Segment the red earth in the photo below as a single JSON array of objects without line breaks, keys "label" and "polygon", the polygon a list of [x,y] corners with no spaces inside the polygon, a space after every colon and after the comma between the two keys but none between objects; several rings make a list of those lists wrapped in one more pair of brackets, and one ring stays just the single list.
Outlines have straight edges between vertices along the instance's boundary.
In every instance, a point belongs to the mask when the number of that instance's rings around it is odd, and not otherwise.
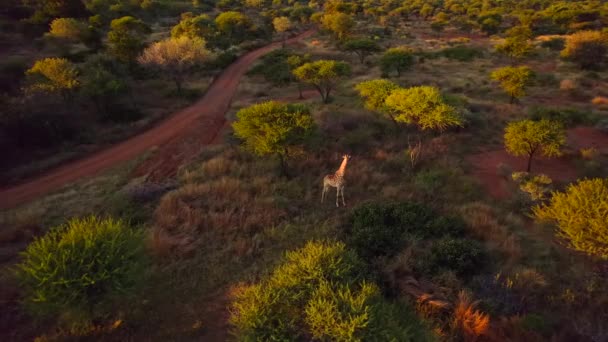
[{"label": "red earth", "polygon": [[[40,176],[26,181],[18,185],[0,189],[0,209],[8,209],[47,194],[81,178],[93,176],[112,167],[142,155],[146,151],[155,146],[163,147],[169,143],[179,141],[185,132],[189,140],[193,137],[193,127],[197,128],[196,133],[197,143],[203,145],[212,143],[226,123],[225,114],[229,107],[240,80],[255,60],[274,49],[281,47],[281,42],[276,42],[250,52],[240,58],[223,71],[212,83],[203,97],[192,105],[174,114],[156,126],[147,131],[85,158],[68,163],[51,170]],[[286,44],[291,44],[314,35],[315,30],[311,29],[287,40]],[[180,155],[167,159],[161,159],[161,163],[179,163]]]},{"label": "red earth", "polygon": [[[527,158],[523,157],[515,157],[508,154],[504,149],[483,152],[473,155],[467,158],[469,162],[473,165],[472,175],[475,177],[491,196],[497,199],[507,199],[510,193],[509,188],[509,183],[498,171],[498,166],[503,164],[513,171],[525,171],[527,164]],[[533,172],[545,174],[554,180],[562,182],[570,182],[577,179],[577,170],[571,157],[565,156],[558,158],[549,158],[535,157],[533,161],[532,168]],[[569,149],[576,152],[584,148],[594,148],[603,153],[608,152],[608,135],[600,131],[590,127],[578,127],[568,130],[568,135],[567,144]]]}]

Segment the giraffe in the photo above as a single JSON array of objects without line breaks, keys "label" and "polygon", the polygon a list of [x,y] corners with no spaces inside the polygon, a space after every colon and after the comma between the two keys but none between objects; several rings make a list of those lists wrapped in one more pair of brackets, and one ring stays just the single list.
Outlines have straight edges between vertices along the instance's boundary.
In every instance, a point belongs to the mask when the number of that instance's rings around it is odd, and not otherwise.
[{"label": "giraffe", "polygon": [[343,160],[341,164],[339,169],[333,174],[329,174],[324,177],[323,182],[323,189],[321,203],[323,203],[326,194],[330,187],[335,187],[337,191],[336,198],[336,206],[339,207],[339,198],[341,193],[343,205],[345,207],[344,193],[344,189],[345,183],[344,176],[346,168],[348,161],[351,157],[350,155],[344,155]]}]

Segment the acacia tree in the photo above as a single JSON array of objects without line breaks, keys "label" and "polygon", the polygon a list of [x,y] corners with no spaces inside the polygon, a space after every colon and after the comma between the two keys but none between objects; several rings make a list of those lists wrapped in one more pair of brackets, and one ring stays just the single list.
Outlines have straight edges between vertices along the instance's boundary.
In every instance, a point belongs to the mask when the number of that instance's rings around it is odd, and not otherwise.
[{"label": "acacia tree", "polygon": [[186,36],[178,38],[170,38],[155,43],[143,51],[142,55],[138,59],[139,63],[146,66],[157,68],[171,77],[175,83],[178,93],[181,93],[183,80],[186,75],[195,65],[204,63],[209,59],[210,53],[205,47],[205,41],[201,38],[190,38]]},{"label": "acacia tree", "polygon": [[370,110],[380,113],[387,116],[396,124],[397,123],[391,110],[387,106],[385,102],[386,98],[394,91],[400,88],[397,84],[385,79],[378,79],[361,82],[354,87],[359,93],[359,94],[365,101],[365,107]]},{"label": "acacia tree", "polygon": [[144,39],[151,29],[142,21],[131,16],[126,16],[121,18],[112,20],[108,34],[108,46],[110,54],[121,61],[129,64],[135,61],[145,46]]},{"label": "acacia tree", "polygon": [[385,101],[386,106],[395,114],[395,121],[410,124],[415,124],[424,130],[436,130],[441,132],[451,127],[464,125],[462,116],[456,108],[446,103],[438,88],[429,86],[419,86],[403,89],[397,89],[392,91]]},{"label": "acacia tree", "polygon": [[528,156],[527,168],[527,172],[531,172],[532,161],[533,157],[537,152],[541,152],[545,157],[555,157],[561,155],[561,150],[566,140],[566,133],[563,127],[559,122],[544,119],[539,121],[525,120],[512,122],[507,125],[504,136],[504,142],[507,152],[515,156]]},{"label": "acacia tree", "polygon": [[501,53],[513,59],[520,59],[525,57],[531,53],[533,46],[530,41],[533,35],[531,29],[525,26],[518,26],[510,29],[507,33],[507,37],[505,40],[505,42],[496,46],[496,50]]},{"label": "acacia tree", "polygon": [[215,26],[214,21],[210,19],[208,15],[203,14],[195,17],[188,17],[183,19],[176,25],[172,28],[171,33],[171,37],[178,38],[184,36],[191,38],[202,38],[204,39],[208,37],[214,32]]},{"label": "acacia tree", "polygon": [[237,36],[240,36],[240,41],[245,39],[244,35],[251,26],[251,22],[249,18],[245,15],[239,12],[235,11],[227,11],[223,12],[215,18],[215,24],[217,28],[221,33],[225,34],[230,42],[234,42]]},{"label": "acacia tree", "polygon": [[287,32],[291,29],[293,25],[289,18],[282,16],[284,17],[277,17],[273,19],[273,26],[276,32],[280,34],[282,38],[282,45],[285,46],[286,36],[287,38]]},{"label": "acacia tree", "polygon": [[80,86],[77,67],[65,58],[44,58],[44,59],[36,61],[33,67],[25,72],[28,77],[30,82],[29,89],[36,91],[42,91],[50,93],[59,93],[66,103],[70,103],[75,90]]},{"label": "acacia tree", "polygon": [[401,72],[402,72],[410,68],[414,63],[414,57],[410,49],[400,47],[398,48],[392,48],[387,50],[383,55],[380,60],[380,65],[381,69],[384,74],[389,75],[392,71],[396,71],[398,76],[401,76]]},{"label": "acacia tree", "polygon": [[497,69],[491,73],[490,78],[499,82],[504,91],[510,96],[510,103],[513,103],[515,100],[525,96],[525,88],[529,85],[533,75],[531,69],[526,66],[521,66],[517,67],[505,67]]},{"label": "acacia tree", "polygon": [[554,192],[549,203],[539,205],[533,208],[533,212],[537,220],[553,222],[557,224],[559,236],[565,238],[574,249],[608,260],[608,218],[606,214],[608,210],[608,179],[601,179],[597,178],[580,180],[575,184],[569,185],[565,192]]},{"label": "acacia tree", "polygon": [[350,75],[350,66],[344,62],[332,60],[318,60],[320,61],[310,62],[303,65],[294,70],[293,73],[298,80],[310,84],[317,89],[321,96],[324,103],[328,103],[331,91],[332,91],[339,80],[349,75]]},{"label": "acacia tree", "polygon": [[381,50],[379,45],[371,39],[363,38],[356,39],[348,40],[343,46],[344,50],[350,52],[355,53],[358,57],[362,65],[365,61],[365,58],[370,55],[378,52]]},{"label": "acacia tree", "polygon": [[130,94],[129,86],[125,80],[126,76],[126,71],[117,63],[113,60],[102,55],[92,57],[83,65],[82,90],[83,95],[93,102],[100,116],[104,119],[110,118],[116,120],[125,120],[124,115],[118,118],[110,117],[112,107],[125,93]]},{"label": "acacia tree", "polygon": [[304,55],[292,55],[287,58],[287,63],[288,65],[293,78],[297,81],[297,83],[299,94],[299,99],[303,99],[302,88],[301,82],[296,78],[294,74],[294,70],[310,61],[310,57],[309,53]]},{"label": "acacia tree", "polygon": [[67,40],[72,41],[76,41],[80,40],[84,32],[85,28],[83,23],[73,18],[57,18],[52,21],[50,25],[49,35],[53,37]]},{"label": "acacia tree", "polygon": [[335,12],[333,13],[328,13],[323,16],[321,20],[323,27],[328,30],[334,33],[338,39],[342,40],[349,34],[354,27],[355,23],[351,16],[345,13],[339,12]]},{"label": "acacia tree", "polygon": [[303,144],[311,135],[314,131],[315,127],[314,121],[307,107],[300,104],[286,104],[272,101],[253,105],[239,110],[236,115],[237,119],[232,125],[235,135],[243,140],[245,148],[260,156],[275,155],[279,158],[283,175],[287,175],[287,161],[292,154],[290,149]]},{"label": "acacia tree", "polygon": [[606,60],[606,55],[608,51],[608,36],[598,31],[580,31],[568,36],[566,40],[566,45],[564,49],[561,53],[562,57],[569,59],[579,64],[582,69],[592,69],[597,68],[603,64]]}]

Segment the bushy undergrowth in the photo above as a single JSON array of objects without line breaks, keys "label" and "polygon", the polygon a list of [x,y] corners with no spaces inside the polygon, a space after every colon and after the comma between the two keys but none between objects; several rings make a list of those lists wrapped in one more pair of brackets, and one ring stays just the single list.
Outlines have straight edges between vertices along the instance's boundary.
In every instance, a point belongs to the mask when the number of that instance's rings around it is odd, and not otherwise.
[{"label": "bushy undergrowth", "polygon": [[432,272],[436,272],[440,270],[450,270],[462,276],[468,276],[478,272],[483,264],[484,258],[484,251],[481,245],[477,241],[466,239],[452,239],[448,238],[437,241],[432,247],[428,256],[423,263],[425,268]]},{"label": "bushy undergrowth", "polygon": [[383,299],[377,286],[365,280],[362,261],[342,243],[320,242],[309,242],[303,248],[287,253],[284,263],[277,267],[267,279],[260,283],[247,287],[236,296],[231,313],[231,322],[234,327],[234,336],[241,341],[263,341],[297,340],[311,335],[315,340],[328,341],[372,341],[379,340],[420,341],[426,340],[426,335],[416,319],[406,313],[395,304],[389,304]]},{"label": "bushy undergrowth", "polygon": [[369,257],[384,255],[391,256],[403,248],[407,239],[412,237],[419,238],[434,238],[446,236],[460,236],[464,230],[464,224],[461,219],[440,216],[428,207],[415,203],[405,202],[403,203],[382,204],[372,203],[364,205],[354,210],[351,221],[351,226],[349,234],[350,242],[362,256]]},{"label": "bushy undergrowth", "polygon": [[457,60],[463,62],[467,62],[471,61],[476,58],[482,58],[484,55],[483,51],[478,48],[461,45],[453,47],[447,48],[441,51],[440,54],[445,57],[450,59]]},{"label": "bushy undergrowth", "polygon": [[530,119],[537,121],[544,119],[561,122],[565,127],[571,127],[582,124],[591,125],[595,124],[599,118],[591,112],[584,112],[576,109],[558,108],[535,107],[530,110],[529,115]]},{"label": "bushy undergrowth", "polygon": [[141,233],[129,227],[122,221],[91,217],[82,219],[73,219],[63,226],[54,228],[47,234],[31,243],[23,254],[23,261],[17,265],[17,275],[24,290],[26,307],[34,314],[46,317],[58,317],[69,325],[76,325],[104,315],[107,304],[116,296],[131,292],[141,278],[145,258]]}]

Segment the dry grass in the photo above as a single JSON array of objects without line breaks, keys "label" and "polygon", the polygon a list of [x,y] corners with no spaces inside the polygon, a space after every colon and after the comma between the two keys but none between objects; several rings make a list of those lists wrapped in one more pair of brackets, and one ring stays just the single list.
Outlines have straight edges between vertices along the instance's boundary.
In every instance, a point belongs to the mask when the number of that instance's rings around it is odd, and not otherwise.
[{"label": "dry grass", "polygon": [[598,97],[593,98],[591,102],[594,105],[600,107],[604,107],[602,108],[608,107],[608,97],[600,96],[596,96]]},{"label": "dry grass", "polygon": [[490,326],[490,317],[476,308],[478,302],[473,300],[471,295],[464,291],[460,291],[453,314],[452,323],[452,328],[460,333],[460,334],[465,341],[478,341],[483,336],[488,334]]}]

